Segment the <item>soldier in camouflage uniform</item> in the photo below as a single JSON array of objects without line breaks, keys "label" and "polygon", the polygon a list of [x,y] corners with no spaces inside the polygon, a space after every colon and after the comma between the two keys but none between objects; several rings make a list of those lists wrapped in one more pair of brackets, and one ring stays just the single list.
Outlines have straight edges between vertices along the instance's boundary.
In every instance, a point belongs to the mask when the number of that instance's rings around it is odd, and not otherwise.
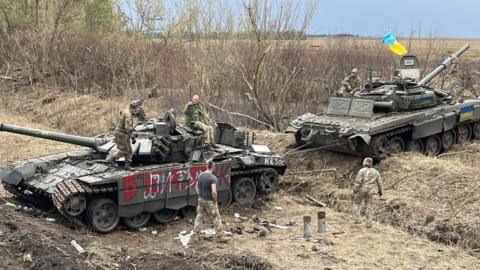
[{"label": "soldier in camouflage uniform", "polygon": [[360,90],[361,83],[361,79],[358,75],[358,69],[354,68],[351,72],[351,74],[344,79],[341,83],[342,86],[340,90],[337,92],[337,96],[343,97],[344,96],[354,96],[356,92]]},{"label": "soldier in camouflage uniform", "polygon": [[207,221],[211,221],[215,228],[216,233],[214,234],[218,237],[222,236],[223,228],[217,202],[217,177],[213,174],[215,170],[215,164],[212,160],[207,163],[207,170],[198,176],[198,196],[197,215],[194,222],[194,230],[193,230],[196,234],[200,234],[200,227],[202,223],[206,223]]},{"label": "soldier in camouflage uniform", "polygon": [[200,101],[200,97],[198,95],[194,95],[190,101],[186,104],[184,109],[185,119],[185,125],[194,128],[202,130],[204,135],[206,144],[214,146],[213,130],[211,126],[211,121],[205,108]]},{"label": "soldier in camouflage uniform", "polygon": [[141,100],[135,100],[138,106],[138,108],[137,112],[135,116],[138,122],[139,123],[143,123],[147,122],[147,117],[145,111],[143,107],[143,100],[139,99]]},{"label": "soldier in camouflage uniform", "polygon": [[364,203],[363,207],[363,211],[365,215],[367,223],[367,227],[371,227],[372,221],[373,196],[376,190],[380,198],[383,194],[383,184],[382,180],[378,171],[372,167],[373,163],[372,158],[366,157],[363,162],[364,168],[360,169],[356,176],[356,178],[353,186],[354,202],[354,213],[359,223],[362,210],[362,203]]},{"label": "soldier in camouflage uniform", "polygon": [[125,168],[131,168],[132,154],[131,139],[133,144],[135,142],[133,137],[132,139],[133,125],[133,118],[138,114],[138,110],[139,106],[137,101],[132,101],[125,110],[121,111],[117,119],[116,127],[114,132],[115,138],[115,142],[118,150],[108,159],[109,162],[113,162],[121,157],[125,157]]}]

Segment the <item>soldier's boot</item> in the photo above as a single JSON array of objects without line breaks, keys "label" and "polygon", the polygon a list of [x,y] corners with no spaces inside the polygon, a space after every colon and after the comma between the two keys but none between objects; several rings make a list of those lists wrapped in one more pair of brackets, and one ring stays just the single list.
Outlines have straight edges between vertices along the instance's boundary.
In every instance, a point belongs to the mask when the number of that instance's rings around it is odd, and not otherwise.
[{"label": "soldier's boot", "polygon": [[116,156],[112,155],[111,156],[105,159],[105,161],[109,163],[110,165],[114,167],[118,167],[118,165],[115,159],[115,157]]},{"label": "soldier's boot", "polygon": [[131,161],[127,161],[127,159],[124,164],[124,168],[128,170],[133,170],[132,166],[131,165]]}]

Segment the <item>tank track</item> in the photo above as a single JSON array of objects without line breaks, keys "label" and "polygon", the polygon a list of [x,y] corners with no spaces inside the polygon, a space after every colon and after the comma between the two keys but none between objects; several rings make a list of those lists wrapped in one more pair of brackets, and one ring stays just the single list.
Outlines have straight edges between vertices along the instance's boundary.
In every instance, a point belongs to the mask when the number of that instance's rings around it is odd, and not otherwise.
[{"label": "tank track", "polygon": [[270,190],[264,190],[260,182],[257,178],[266,172],[268,173],[272,173],[275,177],[274,183],[275,189],[278,184],[279,180],[279,175],[278,171],[271,167],[267,167],[265,168],[259,168],[242,170],[236,171],[232,171],[230,175],[231,177],[235,177],[242,176],[252,177],[260,192],[257,192],[257,197],[260,195],[269,195],[273,192]]},{"label": "tank track", "polygon": [[79,194],[92,195],[106,193],[111,193],[117,191],[117,186],[113,185],[89,186],[88,184],[81,182],[77,180],[67,180],[57,184],[51,197],[54,205],[57,209],[62,215],[67,216],[67,215],[63,210],[63,206],[67,199],[71,196]]}]

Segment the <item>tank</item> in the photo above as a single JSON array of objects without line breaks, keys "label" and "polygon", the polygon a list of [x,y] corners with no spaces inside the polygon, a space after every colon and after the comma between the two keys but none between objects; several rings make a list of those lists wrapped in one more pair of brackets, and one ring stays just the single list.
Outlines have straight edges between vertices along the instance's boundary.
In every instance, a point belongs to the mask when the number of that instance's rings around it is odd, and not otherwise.
[{"label": "tank", "polygon": [[[448,151],[455,143],[467,141],[473,138],[480,138],[480,99],[473,99],[457,102],[449,95],[449,91],[429,87],[428,83],[437,76],[453,62],[453,56],[449,57],[424,78],[420,79],[419,65],[416,56],[408,55],[401,58],[400,67],[391,82],[381,82],[377,79],[370,78],[368,83],[356,97],[332,97],[325,112],[317,115],[309,113],[300,116],[291,122],[286,131],[294,133],[296,141],[299,147],[317,147],[339,152],[363,156],[371,156],[379,161],[391,154],[407,150],[421,152],[430,155],[436,155],[443,151]],[[453,55],[459,57],[470,48],[466,45]]]},{"label": "tank", "polygon": [[3,169],[0,176],[5,189],[13,194],[37,205],[53,204],[61,214],[74,221],[86,222],[95,232],[106,233],[115,230],[121,221],[129,227],[135,229],[146,225],[151,218],[160,223],[168,223],[178,215],[191,215],[197,204],[197,176],[206,169],[206,163],[210,160],[216,161],[216,168],[218,199],[220,209],[226,208],[233,201],[243,204],[251,204],[256,197],[270,194],[275,190],[279,177],[286,171],[286,165],[281,157],[271,152],[267,146],[255,144],[254,134],[238,130],[228,123],[219,123],[215,130],[216,148],[205,147],[202,133],[176,122],[174,114],[170,111],[164,117],[151,119],[145,123],[136,125],[133,134],[135,141],[132,145],[133,153],[132,168],[126,169],[121,166],[115,166],[105,160],[117,150],[112,131],[93,137],[83,137],[22,127],[0,123],[0,131],[4,131],[68,143],[84,147],[77,151],[46,156],[18,162]]}]

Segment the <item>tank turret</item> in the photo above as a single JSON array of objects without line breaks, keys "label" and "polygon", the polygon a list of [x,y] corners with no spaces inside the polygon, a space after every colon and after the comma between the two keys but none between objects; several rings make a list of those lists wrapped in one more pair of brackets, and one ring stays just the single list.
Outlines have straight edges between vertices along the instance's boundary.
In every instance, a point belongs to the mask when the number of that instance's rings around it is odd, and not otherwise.
[{"label": "tank turret", "polygon": [[358,97],[361,98],[374,100],[372,113],[375,112],[383,113],[414,110],[436,106],[450,100],[451,96],[445,91],[439,89],[435,89],[427,86],[428,83],[450,65],[453,63],[454,59],[459,57],[471,47],[467,44],[444,61],[430,73],[422,79],[416,82],[419,77],[419,66],[417,58],[412,55],[403,56],[400,61],[401,69],[397,72],[393,82],[369,84],[365,87]]}]

